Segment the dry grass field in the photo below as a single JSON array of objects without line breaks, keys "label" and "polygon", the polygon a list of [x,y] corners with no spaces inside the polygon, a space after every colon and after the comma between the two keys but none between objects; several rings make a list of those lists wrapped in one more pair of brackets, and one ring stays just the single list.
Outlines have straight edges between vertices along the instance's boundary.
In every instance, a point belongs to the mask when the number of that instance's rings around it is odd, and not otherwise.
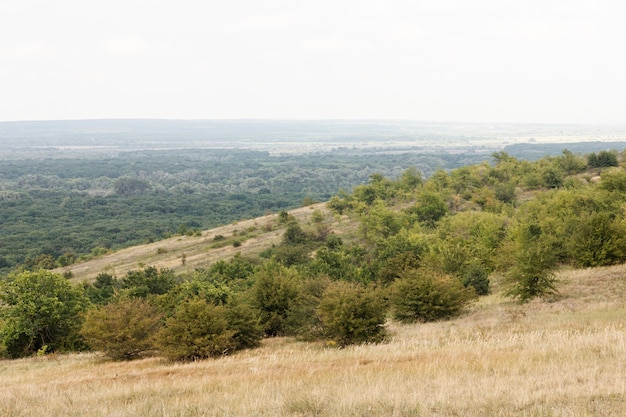
[{"label": "dry grass field", "polygon": [[561,294],[558,298],[521,305],[494,295],[482,299],[460,318],[445,322],[410,325],[389,324],[392,336],[388,343],[340,349],[286,339],[265,340],[261,348],[218,359],[182,364],[153,358],[132,362],[110,362],[93,353],[51,356],[0,362],[0,416],[323,416],[626,416],[626,265],[607,268],[560,272]]}]

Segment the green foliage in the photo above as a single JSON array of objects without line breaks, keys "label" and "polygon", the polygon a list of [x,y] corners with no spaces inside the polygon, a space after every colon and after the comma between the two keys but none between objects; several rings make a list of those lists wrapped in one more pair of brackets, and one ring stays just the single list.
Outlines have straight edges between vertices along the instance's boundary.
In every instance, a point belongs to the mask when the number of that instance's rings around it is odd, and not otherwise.
[{"label": "green foliage", "polygon": [[626,173],[623,169],[615,168],[604,170],[601,174],[601,182],[599,185],[600,188],[606,190],[610,192],[626,193]]},{"label": "green foliage", "polygon": [[614,264],[626,260],[626,225],[612,218],[611,214],[604,212],[586,213],[582,215],[576,220],[576,224],[571,236],[567,241],[566,246],[570,255],[573,259],[576,265],[584,267],[591,267]]},{"label": "green foliage", "polygon": [[226,307],[225,315],[231,329],[235,331],[232,337],[238,349],[243,349],[258,347],[262,338],[264,333],[255,310],[246,302],[244,301],[242,296],[233,296],[229,301]]},{"label": "green foliage", "polygon": [[41,270],[37,272],[25,272],[9,276],[0,281],[0,322],[4,324],[0,330],[0,344],[3,345],[7,356],[14,358],[33,354],[42,349],[51,352],[61,350],[71,350],[83,347],[77,334],[82,322],[81,313],[86,310],[88,302],[81,289],[72,285],[60,275]]},{"label": "green foliage", "polygon": [[223,260],[220,260],[211,265],[208,270],[209,275],[222,278],[228,281],[233,280],[244,279],[254,274],[257,268],[258,261],[243,256],[238,252],[231,260],[227,262]]},{"label": "green foliage", "polygon": [[287,224],[287,227],[283,235],[282,243],[285,245],[299,245],[304,244],[310,241],[310,236],[304,232],[300,225],[297,222],[293,221]]},{"label": "green foliage", "polygon": [[114,189],[115,193],[126,196],[137,195],[145,193],[150,187],[147,181],[141,179],[125,176],[117,179],[114,184]]},{"label": "green foliage", "polygon": [[105,305],[111,300],[121,287],[121,282],[113,276],[107,273],[102,272],[96,276],[94,283],[84,283],[84,292],[91,302],[98,305]]},{"label": "green foliage", "polygon": [[414,214],[419,222],[429,227],[434,227],[441,218],[446,215],[448,211],[448,207],[441,194],[431,191],[424,191],[418,196],[418,200],[414,207],[409,210],[409,214]]},{"label": "green foliage", "polygon": [[195,299],[184,302],[180,305],[173,316],[167,319],[164,326],[158,333],[156,337],[156,344],[162,354],[170,360],[179,361],[195,360],[225,355],[243,348],[256,346],[260,339],[261,333],[255,325],[249,311],[238,305],[230,310],[227,306],[216,306],[201,299]]},{"label": "green foliage", "polygon": [[385,239],[399,232],[402,226],[401,220],[397,213],[388,208],[383,200],[378,199],[371,203],[369,208],[361,215],[361,231],[366,240],[370,242],[375,242],[381,238]]},{"label": "green foliage", "polygon": [[464,286],[473,288],[476,294],[480,296],[490,294],[489,268],[482,264],[480,260],[475,259],[466,264],[460,273],[461,281]]},{"label": "green foliage", "polygon": [[270,337],[283,335],[287,333],[287,328],[286,323],[291,312],[297,303],[301,295],[300,277],[296,272],[279,264],[270,262],[253,277],[254,283],[251,289],[251,305],[258,313],[265,335]]},{"label": "green foliage", "polygon": [[450,318],[459,314],[465,306],[475,298],[476,294],[472,288],[467,288],[456,278],[440,272],[422,269],[406,272],[402,278],[395,281],[391,288],[391,293],[390,297],[394,318],[402,322],[431,321]]},{"label": "green foliage", "polygon": [[515,236],[517,245],[515,255],[514,263],[507,273],[507,286],[506,295],[518,299],[523,303],[533,298],[549,296],[557,292],[556,286],[557,282],[553,272],[556,262],[556,258],[549,239],[544,239],[545,233],[539,225],[531,224],[525,224],[520,226]]},{"label": "green foliage", "polygon": [[336,282],[330,284],[323,294],[317,310],[320,322],[322,336],[326,339],[335,342],[341,347],[353,344],[376,343],[383,341],[386,336],[386,330],[384,326],[386,319],[386,305],[380,292],[354,283]]},{"label": "green foliage", "polygon": [[135,270],[127,272],[126,276],[121,279],[121,288],[127,291],[130,296],[137,297],[146,297],[150,294],[157,295],[164,294],[174,287],[176,281],[175,276],[171,270],[167,269],[163,269],[159,270],[153,266],[149,266],[142,270]]},{"label": "green foliage", "polygon": [[325,220],[325,217],[323,213],[319,209],[315,209],[311,214],[311,221],[316,224],[321,223]]},{"label": "green foliage", "polygon": [[86,313],[84,322],[80,332],[88,346],[115,360],[127,360],[141,357],[154,350],[154,337],[161,325],[161,317],[156,308],[149,302],[136,298],[134,299],[122,299],[99,308],[90,310]]},{"label": "green foliage", "polygon": [[584,171],[587,165],[587,164],[584,158],[580,156],[574,154],[566,149],[562,151],[562,155],[557,158],[557,162],[561,168],[563,172],[568,175],[572,175],[577,174]]},{"label": "green foliage", "polygon": [[587,163],[588,167],[593,168],[598,168],[618,166],[617,152],[613,151],[600,151],[597,155],[594,151],[594,153],[589,154],[587,158]]},{"label": "green foliage", "polygon": [[400,177],[397,182],[398,188],[404,191],[413,191],[423,184],[424,181],[421,172],[414,167],[409,167],[404,171]]}]

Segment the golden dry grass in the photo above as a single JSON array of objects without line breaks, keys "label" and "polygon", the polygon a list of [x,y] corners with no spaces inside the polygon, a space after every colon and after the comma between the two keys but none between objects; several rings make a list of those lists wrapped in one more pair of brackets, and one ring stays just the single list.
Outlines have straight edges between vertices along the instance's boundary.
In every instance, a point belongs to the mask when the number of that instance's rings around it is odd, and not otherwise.
[{"label": "golden dry grass", "polygon": [[626,265],[592,270],[565,271],[560,274],[562,294],[550,302],[536,301],[522,306],[494,295],[482,299],[463,317],[447,322],[410,325],[390,324],[392,339],[386,344],[337,349],[285,339],[266,340],[261,348],[218,359],[186,364],[174,364],[155,358],[132,362],[107,362],[96,354],[78,354],[0,362],[0,416],[382,416],[625,416],[626,410]]},{"label": "golden dry grass", "polygon": [[[261,217],[247,220],[204,231],[200,236],[178,236],[148,244],[135,246],[66,267],[54,269],[54,272],[62,273],[71,272],[74,281],[91,281],[102,271],[121,277],[131,270],[140,269],[146,266],[154,266],[158,268],[168,268],[178,273],[192,271],[197,268],[205,267],[217,261],[230,259],[237,253],[247,256],[253,256],[280,242],[285,227],[277,223],[277,214],[272,214]],[[355,227],[350,225],[355,222],[345,216],[339,221],[332,216],[325,203],[319,203],[289,211],[301,224],[306,225],[314,210],[318,209],[324,214],[331,230],[339,234],[348,232]],[[219,234],[228,239],[218,248],[214,239]],[[232,241],[239,238],[242,242],[241,246],[233,248]],[[184,252],[186,262],[181,261]],[[271,225],[271,230],[267,230],[267,225]]]}]

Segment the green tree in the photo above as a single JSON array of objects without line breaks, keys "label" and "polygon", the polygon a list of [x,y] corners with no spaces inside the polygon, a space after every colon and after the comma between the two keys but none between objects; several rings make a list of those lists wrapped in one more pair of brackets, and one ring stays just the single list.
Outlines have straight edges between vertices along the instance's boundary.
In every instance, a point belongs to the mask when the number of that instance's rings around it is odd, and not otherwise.
[{"label": "green tree", "polygon": [[266,335],[271,337],[285,334],[287,330],[286,323],[291,311],[295,306],[301,295],[300,277],[296,272],[277,263],[269,262],[253,278],[254,284],[251,290],[251,306],[256,309],[259,315],[261,324]]},{"label": "green tree", "polygon": [[301,227],[297,222],[293,221],[288,223],[287,227],[283,235],[283,245],[299,245],[307,243],[311,238],[303,231]]},{"label": "green tree", "polygon": [[92,303],[100,305],[107,304],[114,296],[119,289],[121,285],[120,281],[110,274],[102,272],[96,276],[94,283],[85,283],[84,286],[85,295],[89,298]]},{"label": "green tree", "polygon": [[557,292],[556,285],[556,279],[552,271],[556,262],[554,251],[551,250],[550,241],[543,239],[543,231],[540,225],[532,224],[522,224],[517,233],[517,245],[514,257],[514,263],[507,273],[507,282],[505,294],[524,302],[536,297],[541,297],[551,295]]},{"label": "green tree", "polygon": [[447,204],[443,198],[439,193],[431,191],[423,191],[418,197],[418,201],[413,208],[408,209],[408,213],[416,215],[418,221],[429,227],[434,227],[441,218],[447,214],[448,210]]},{"label": "green tree", "polygon": [[115,360],[123,360],[139,358],[154,349],[154,338],[161,325],[161,316],[153,305],[142,299],[123,299],[99,308],[90,310],[86,313],[84,323],[80,332],[88,346],[95,350],[103,352],[107,356]]},{"label": "green tree", "polygon": [[147,181],[140,179],[126,176],[118,178],[115,182],[114,189],[116,194],[125,195],[123,196],[139,195],[144,193],[151,187]]},{"label": "green tree", "polygon": [[126,276],[121,281],[121,288],[127,290],[129,295],[137,297],[145,297],[150,294],[158,295],[166,293],[173,288],[176,282],[174,273],[168,269],[164,269],[158,270],[156,267],[150,266],[142,270],[134,270],[127,272]]},{"label": "green tree", "polygon": [[28,355],[43,350],[47,352],[62,350],[72,350],[82,347],[78,334],[82,323],[81,314],[87,309],[88,301],[81,289],[72,285],[60,275],[44,270],[34,272],[26,272],[8,276],[0,282],[0,322],[5,322],[0,332],[0,339],[8,356],[14,358]]}]

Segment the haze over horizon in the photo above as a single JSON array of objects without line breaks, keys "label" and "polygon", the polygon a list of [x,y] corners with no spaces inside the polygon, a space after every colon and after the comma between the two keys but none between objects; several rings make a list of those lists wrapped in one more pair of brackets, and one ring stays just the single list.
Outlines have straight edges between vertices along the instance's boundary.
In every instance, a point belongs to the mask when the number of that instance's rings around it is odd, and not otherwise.
[{"label": "haze over horizon", "polygon": [[157,119],[184,120],[231,119],[315,120],[331,119],[414,120],[443,122],[626,125],[626,56],[620,52],[626,39],[626,8],[617,1],[512,1],[480,0],[470,3],[457,0],[418,2],[409,0],[288,2],[283,0],[212,2],[200,3],[188,0],[171,3],[140,0],[113,0],[102,3],[61,0],[56,2],[8,0],[0,4],[0,121],[111,119]]}]

